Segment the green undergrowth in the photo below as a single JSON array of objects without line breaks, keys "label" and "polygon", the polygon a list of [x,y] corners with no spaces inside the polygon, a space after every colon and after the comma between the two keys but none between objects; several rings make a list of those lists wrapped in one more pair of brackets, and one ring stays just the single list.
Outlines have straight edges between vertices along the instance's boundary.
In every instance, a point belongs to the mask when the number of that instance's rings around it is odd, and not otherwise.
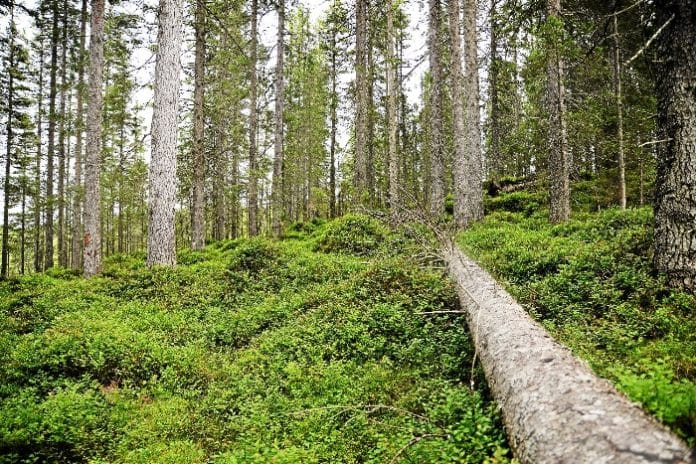
[{"label": "green undergrowth", "polygon": [[651,270],[652,248],[652,213],[650,209],[609,210],[599,213],[578,213],[567,223],[553,226],[549,223],[544,210],[530,215],[522,200],[531,195],[518,191],[516,198],[498,199],[497,203],[511,205],[513,211],[498,209],[458,238],[461,246],[506,285],[507,289],[559,340],[588,362],[598,374],[613,381],[618,388],[670,427],[692,445],[696,444],[696,303],[694,296],[668,289],[662,278]]},{"label": "green undergrowth", "polygon": [[[119,256],[108,259],[103,276],[87,281],[63,270],[0,283],[0,463],[84,462],[95,463],[338,463],[438,462],[497,463],[510,462],[498,411],[485,392],[469,390],[472,351],[469,336],[457,317],[417,314],[421,312],[456,309],[456,295],[450,283],[439,272],[423,270],[409,259],[415,246],[371,219],[353,215],[328,223],[293,224],[282,241],[260,239],[217,242],[201,252],[180,251],[177,269],[147,269],[142,256]],[[481,373],[476,371],[477,385],[483,385]]]}]

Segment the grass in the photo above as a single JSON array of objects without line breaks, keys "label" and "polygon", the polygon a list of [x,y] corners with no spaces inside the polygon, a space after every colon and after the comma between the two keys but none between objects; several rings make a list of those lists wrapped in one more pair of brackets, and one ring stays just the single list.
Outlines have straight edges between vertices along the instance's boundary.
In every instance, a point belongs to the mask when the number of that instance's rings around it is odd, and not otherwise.
[{"label": "grass", "polygon": [[0,283],[0,463],[76,462],[95,463],[348,463],[427,462],[504,463],[510,460],[497,409],[485,393],[468,389],[472,351],[468,334],[459,319],[447,316],[418,316],[423,310],[456,309],[456,295],[450,283],[439,272],[423,270],[409,259],[415,245],[365,217],[351,216],[332,222],[295,224],[282,241],[238,240],[212,244],[202,252],[182,251],[177,269],[146,269],[142,256],[119,256],[109,259],[103,276],[87,281],[61,269]]},{"label": "grass", "polygon": [[554,226],[547,221],[545,211],[527,207],[523,203],[534,196],[520,192],[497,199],[495,211],[459,237],[460,246],[502,282],[518,301],[560,341],[588,362],[599,375],[609,379],[624,393],[670,427],[691,445],[696,445],[696,302],[694,296],[668,289],[663,278],[652,271],[652,213],[650,209],[607,210],[600,213],[578,213],[567,223]]}]

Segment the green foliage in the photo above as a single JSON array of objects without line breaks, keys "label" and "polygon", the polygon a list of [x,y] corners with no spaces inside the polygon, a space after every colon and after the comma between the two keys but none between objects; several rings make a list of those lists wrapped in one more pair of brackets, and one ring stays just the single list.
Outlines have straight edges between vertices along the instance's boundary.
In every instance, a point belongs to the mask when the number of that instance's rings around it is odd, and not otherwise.
[{"label": "green foliage", "polygon": [[371,256],[377,253],[387,236],[387,230],[381,223],[366,216],[349,214],[330,223],[316,234],[315,250],[330,253],[343,253],[361,256]]},{"label": "green foliage", "polygon": [[525,191],[519,191],[498,196],[485,198],[485,210],[492,212],[496,211],[523,212],[525,216],[529,216],[538,211],[547,203],[545,195],[540,193],[532,193]]},{"label": "green foliage", "polygon": [[[465,324],[454,315],[422,316],[421,311],[456,309],[457,299],[451,283],[438,272],[423,270],[404,255],[385,252],[367,259],[365,253],[375,254],[384,238],[404,244],[375,220],[356,216],[325,224],[315,223],[299,236],[279,242],[260,239],[219,242],[200,252],[180,251],[177,269],[145,268],[142,257],[116,256],[108,259],[104,277],[88,280],[40,274],[0,283],[0,463],[78,462],[151,463],[388,462],[415,436],[424,437],[402,451],[400,462],[510,462],[498,411],[485,394],[467,389],[473,352]],[[329,244],[337,253],[312,251],[319,243]],[[351,236],[361,245],[358,250],[346,247]],[[327,241],[337,232],[341,241]],[[475,371],[477,382],[482,383],[482,373]]]},{"label": "green foliage", "polygon": [[524,217],[521,213],[495,212],[463,234],[460,241],[464,248],[501,279],[524,306],[561,341],[587,360],[598,373],[609,378],[632,399],[640,403],[691,443],[695,443],[696,399],[696,337],[695,302],[693,296],[670,290],[652,270],[652,212],[648,209],[610,209],[598,214],[577,214],[573,220],[554,226],[541,216]]}]

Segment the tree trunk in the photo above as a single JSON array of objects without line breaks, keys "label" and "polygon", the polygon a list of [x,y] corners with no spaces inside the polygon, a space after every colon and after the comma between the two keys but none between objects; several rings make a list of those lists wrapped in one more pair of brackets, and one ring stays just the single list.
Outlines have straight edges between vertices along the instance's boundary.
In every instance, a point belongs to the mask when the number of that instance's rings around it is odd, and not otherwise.
[{"label": "tree trunk", "polygon": [[625,166],[624,147],[623,120],[623,107],[622,86],[620,49],[619,44],[618,22],[617,15],[613,14],[613,34],[614,38],[613,49],[613,83],[617,114],[617,132],[618,152],[617,161],[619,173],[619,193],[620,205],[622,209],[626,209],[627,204]]},{"label": "tree trunk", "polygon": [[498,85],[499,64],[498,55],[498,33],[499,35],[497,16],[496,4],[498,0],[491,0],[490,19],[490,57],[489,74],[490,116],[489,128],[490,134],[490,152],[488,158],[488,171],[492,179],[497,181],[502,174],[504,165],[500,151],[500,109]]},{"label": "tree trunk", "polygon": [[34,218],[33,224],[34,228],[34,269],[37,273],[43,270],[41,235],[41,170],[42,148],[42,118],[43,110],[42,106],[43,100],[43,87],[44,81],[43,77],[44,45],[43,35],[40,38],[38,89],[37,102],[37,111],[36,115],[37,121],[37,139],[35,165],[35,190],[33,198]]},{"label": "tree trunk", "polygon": [[276,93],[275,108],[274,156],[273,165],[272,192],[272,225],[273,233],[276,237],[280,236],[281,231],[283,208],[282,189],[283,175],[282,171],[283,161],[283,149],[284,131],[283,118],[284,90],[284,40],[285,18],[285,0],[279,0],[277,8],[278,18],[277,45],[276,49],[277,57],[275,81],[275,89]]},{"label": "tree trunk", "polygon": [[[334,219],[337,215],[336,192],[336,155],[337,141],[338,119],[337,65],[337,29],[335,19],[331,23],[332,30],[331,35],[330,53],[331,59],[331,108],[330,151],[329,194],[329,217]],[[334,12],[336,8],[336,0],[334,0],[333,7]]]},{"label": "tree trunk", "polygon": [[5,173],[3,193],[4,197],[3,204],[2,254],[1,260],[0,275],[3,279],[7,278],[9,267],[9,210],[10,206],[9,202],[10,192],[11,164],[13,136],[14,88],[14,54],[15,50],[14,41],[15,30],[14,17],[14,6],[11,2],[9,8],[10,20],[10,26],[8,66],[7,110],[6,145]]},{"label": "tree trunk", "polygon": [[152,157],[149,176],[150,208],[150,216],[148,232],[148,256],[147,261],[149,266],[157,265],[176,266],[175,209],[177,182],[176,175],[176,150],[178,126],[177,122],[180,82],[180,59],[182,16],[182,7],[181,0],[160,0],[158,16],[159,27],[158,34],[158,47],[155,73],[154,102],[152,121]]},{"label": "tree trunk", "polygon": [[355,64],[356,80],[356,115],[355,128],[356,132],[355,151],[354,187],[358,202],[364,202],[368,193],[368,152],[367,141],[369,101],[367,74],[367,0],[356,0],[356,48],[355,52],[356,60]]},{"label": "tree trunk", "polygon": [[92,0],[92,7],[90,29],[90,61],[86,134],[85,191],[84,224],[84,275],[88,278],[101,272],[102,245],[101,229],[101,194],[100,181],[102,150],[102,124],[103,102],[102,84],[103,78],[104,6],[105,0]]},{"label": "tree trunk", "polygon": [[482,187],[483,175],[480,128],[478,66],[476,17],[477,19],[477,0],[464,0],[464,58],[466,70],[463,89],[465,96],[465,125],[466,129],[465,146],[467,165],[470,169],[465,187],[467,191],[466,196],[465,213],[466,219],[461,222],[467,225],[472,221],[480,220],[483,216],[483,191]]},{"label": "tree trunk", "polygon": [[257,122],[258,118],[257,111],[257,106],[258,78],[257,74],[258,48],[258,39],[257,35],[258,19],[258,0],[251,0],[251,45],[249,70],[250,76],[250,94],[249,139],[249,161],[248,184],[248,233],[251,237],[258,235],[258,171]]},{"label": "tree trunk", "polygon": [[58,228],[57,232],[58,238],[58,260],[61,267],[67,267],[67,253],[65,235],[66,229],[65,218],[66,220],[65,192],[66,150],[66,140],[67,136],[66,122],[67,116],[66,107],[69,96],[67,77],[67,54],[68,42],[67,38],[68,20],[68,1],[64,0],[63,4],[61,62],[60,107],[59,133],[58,154],[59,161],[58,166]]},{"label": "tree trunk", "polygon": [[696,90],[696,3],[690,0],[674,0],[656,3],[658,16],[657,24],[663,24],[671,18],[671,22],[658,39],[658,55],[661,59],[658,71],[656,86],[658,101],[658,140],[668,140],[658,146],[655,212],[655,266],[658,271],[666,273],[670,285],[696,293],[696,186],[696,106],[693,101]]},{"label": "tree trunk", "polygon": [[395,47],[396,39],[394,27],[394,15],[396,6],[394,0],[388,0],[386,5],[387,13],[387,53],[386,57],[387,75],[388,107],[388,145],[389,153],[388,157],[389,161],[389,203],[391,210],[392,221],[396,221],[400,212],[400,178],[399,173],[400,161],[397,141],[398,119],[397,93],[398,89],[396,74],[396,58]]},{"label": "tree trunk", "polygon": [[428,40],[431,80],[430,99],[430,194],[429,205],[431,214],[438,217],[444,212],[444,163],[442,141],[442,69],[440,47],[441,9],[440,0],[429,0],[429,35]]},{"label": "tree trunk", "polygon": [[205,170],[206,164],[204,146],[204,84],[205,62],[205,37],[206,17],[204,0],[196,0],[195,25],[195,53],[194,76],[194,98],[193,117],[194,121],[193,134],[193,189],[192,212],[192,250],[202,250],[205,245],[205,234],[206,230],[205,217]]},{"label": "tree trunk", "polygon": [[72,258],[71,260],[73,269],[80,269],[82,265],[82,242],[81,237],[83,237],[82,220],[82,197],[83,193],[82,186],[82,160],[84,120],[83,112],[84,104],[84,74],[86,62],[85,57],[85,46],[87,14],[87,0],[82,0],[80,34],[80,44],[78,70],[78,79],[76,125],[75,166],[75,175],[72,204],[73,221],[72,234]]},{"label": "tree trunk", "polygon": [[55,141],[56,123],[56,107],[58,47],[59,34],[58,23],[58,0],[52,0],[52,23],[51,50],[49,104],[48,144],[47,153],[46,178],[46,191],[45,200],[46,204],[45,221],[45,269],[53,268],[54,263],[54,249],[53,245],[54,235],[53,221],[54,209],[53,184],[54,170]]},{"label": "tree trunk", "polygon": [[568,220],[570,216],[570,204],[569,165],[565,111],[564,67],[560,42],[563,35],[561,17],[561,9],[560,0],[548,0],[547,9],[547,23],[554,31],[553,38],[548,42],[547,82],[549,122],[548,127],[548,154],[549,158],[548,169],[550,185],[550,221],[554,224]]},{"label": "tree trunk", "polygon": [[450,274],[455,282],[461,303],[466,310],[467,322],[490,388],[501,410],[510,443],[517,458],[524,464],[589,463],[645,464],[654,462],[689,463],[692,456],[683,443],[614,389],[612,385],[596,376],[566,348],[555,342],[541,326],[530,318],[522,307],[484,271],[451,244],[443,250]]}]

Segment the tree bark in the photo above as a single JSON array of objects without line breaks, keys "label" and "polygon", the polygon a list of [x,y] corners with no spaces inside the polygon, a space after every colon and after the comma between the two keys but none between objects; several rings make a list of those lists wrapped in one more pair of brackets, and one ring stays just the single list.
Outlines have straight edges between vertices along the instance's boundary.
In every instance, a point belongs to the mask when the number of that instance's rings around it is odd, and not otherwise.
[{"label": "tree bark", "polygon": [[557,22],[561,24],[561,7],[560,0],[548,0],[547,7],[547,20],[554,32],[554,38],[549,41],[547,69],[547,91],[549,120],[548,129],[548,141],[549,159],[548,168],[550,184],[550,222],[557,223],[568,220],[570,216],[570,196],[569,173],[570,169],[568,156],[566,118],[565,111],[564,63],[559,42],[562,37],[562,30],[558,30]]},{"label": "tree bark", "polygon": [[257,70],[258,54],[258,38],[257,34],[258,20],[258,0],[251,0],[251,45],[249,70],[250,76],[250,97],[249,144],[248,200],[248,234],[252,237],[258,235],[258,170],[257,123],[258,118],[257,111],[257,104],[258,82]]},{"label": "tree bark", "polygon": [[53,245],[54,235],[53,221],[54,211],[54,200],[53,187],[55,144],[56,121],[57,117],[56,112],[57,75],[58,47],[59,34],[58,23],[58,0],[52,0],[52,7],[51,61],[50,65],[49,116],[47,158],[46,172],[45,219],[45,260],[44,269],[52,268],[54,264],[54,249]]},{"label": "tree bark", "polygon": [[67,54],[68,42],[67,38],[68,20],[68,1],[64,0],[63,3],[61,61],[60,105],[58,156],[58,225],[57,236],[58,234],[58,261],[60,266],[64,268],[68,265],[67,259],[66,226],[65,182],[66,160],[66,138],[68,138],[66,126],[67,113],[66,108],[69,95],[67,76]]},{"label": "tree bark", "polygon": [[204,84],[205,62],[205,38],[206,16],[204,0],[196,0],[195,23],[195,52],[194,75],[194,98],[193,117],[194,121],[193,134],[193,188],[192,211],[192,250],[202,250],[205,245],[206,226],[205,221],[205,171],[206,163],[204,147]]},{"label": "tree bark", "polygon": [[657,24],[663,24],[672,16],[672,21],[658,38],[658,55],[661,60],[657,73],[656,91],[658,98],[658,129],[657,140],[667,140],[658,146],[655,210],[655,266],[658,271],[666,273],[670,285],[696,293],[696,186],[696,106],[693,99],[696,94],[696,3],[690,0],[673,0],[657,3]]},{"label": "tree bark", "polygon": [[282,191],[283,174],[282,170],[283,164],[283,148],[284,132],[283,115],[284,93],[284,41],[285,19],[285,0],[278,0],[277,12],[278,18],[277,44],[276,49],[277,56],[275,82],[275,112],[274,116],[275,120],[274,145],[273,173],[272,184],[272,227],[273,233],[277,238],[281,234],[283,210]]},{"label": "tree bark", "polygon": [[396,66],[395,45],[396,39],[394,27],[394,15],[396,7],[394,0],[388,0],[386,5],[387,13],[387,54],[386,58],[387,64],[388,115],[389,183],[389,200],[391,211],[391,216],[393,221],[397,221],[400,211],[400,182],[399,169],[400,165],[399,148],[397,143],[398,115],[397,96],[398,88],[396,74]]},{"label": "tree bark", "polygon": [[500,110],[498,80],[499,69],[498,52],[498,33],[499,35],[496,4],[498,0],[491,0],[490,19],[490,64],[489,68],[490,120],[489,124],[490,136],[490,153],[488,157],[488,171],[494,181],[498,181],[503,171],[503,162],[500,151]]},{"label": "tree bark", "polygon": [[100,183],[102,148],[102,131],[103,95],[102,86],[103,76],[104,10],[105,0],[92,0],[92,7],[90,29],[90,61],[86,134],[85,187],[84,230],[83,251],[84,273],[85,277],[91,277],[101,272],[102,244],[101,229],[101,190]]},{"label": "tree bark", "polygon": [[358,202],[364,202],[368,193],[368,155],[367,151],[368,113],[370,109],[367,76],[368,71],[367,64],[367,0],[356,0],[356,38],[355,61],[356,83],[356,115],[355,128],[356,132],[355,151],[354,185]]},{"label": "tree bark", "polygon": [[[334,219],[337,215],[336,192],[336,155],[337,141],[338,119],[337,65],[337,30],[336,21],[334,18],[331,23],[332,30],[331,31],[330,55],[331,67],[331,105],[330,109],[331,113],[330,146],[330,161],[329,184],[329,217]],[[333,12],[336,12],[336,0],[333,1]]]},{"label": "tree bark", "polygon": [[613,43],[613,83],[617,114],[617,139],[618,147],[617,160],[619,175],[619,193],[620,205],[622,209],[626,209],[627,203],[625,165],[624,146],[623,119],[623,105],[622,88],[621,63],[617,14],[613,14],[613,34],[614,38]]},{"label": "tree bark", "polygon": [[470,168],[465,186],[466,190],[465,216],[467,220],[462,220],[466,225],[483,217],[483,193],[482,184],[483,180],[479,104],[479,85],[477,43],[477,29],[476,24],[478,0],[464,0],[464,50],[465,72],[464,84],[465,102],[465,124],[466,130],[465,145],[467,164]]},{"label": "tree bark", "polygon": [[14,6],[11,2],[9,8],[10,33],[9,37],[8,72],[7,105],[6,146],[5,175],[3,193],[4,197],[3,204],[2,252],[0,271],[0,276],[4,279],[8,277],[9,263],[9,210],[10,206],[9,202],[10,192],[11,164],[13,137],[14,89],[14,54],[15,50],[14,41],[15,30],[14,17]]},{"label": "tree bark", "polygon": [[43,46],[45,41],[42,34],[39,40],[39,67],[37,105],[37,111],[36,115],[37,123],[37,138],[35,168],[35,190],[33,198],[34,218],[33,222],[34,232],[34,268],[35,272],[41,272],[43,268],[41,236],[41,170],[42,148],[42,138],[43,92],[43,86],[44,82],[43,75],[44,53]]},{"label": "tree bark", "polygon": [[85,48],[87,13],[87,0],[82,0],[80,34],[80,44],[78,70],[78,79],[76,121],[75,168],[75,175],[72,204],[73,221],[72,232],[72,255],[71,262],[73,270],[82,268],[82,242],[81,237],[83,237],[82,220],[82,197],[83,193],[82,182],[82,173],[83,131],[85,126],[83,113],[84,109],[84,74],[86,62],[85,57]]},{"label": "tree bark", "polygon": [[615,390],[612,385],[596,376],[566,348],[555,342],[543,328],[529,317],[521,306],[484,271],[453,245],[442,250],[450,273],[455,282],[473,340],[490,388],[501,410],[510,443],[517,458],[523,463],[545,464],[568,463],[601,463],[634,464],[663,462],[687,464],[692,457],[685,444]]},{"label": "tree bark", "polygon": [[442,68],[440,48],[441,8],[440,0],[429,0],[429,32],[428,41],[431,78],[430,99],[430,191],[429,208],[432,215],[439,217],[444,211],[444,201],[445,197],[444,184],[444,163],[442,141]]},{"label": "tree bark", "polygon": [[150,217],[148,231],[148,265],[176,266],[175,213],[176,191],[177,187],[176,168],[177,122],[180,82],[180,58],[182,19],[183,10],[181,0],[160,0],[158,16],[158,47],[155,73],[154,104],[152,120],[152,158],[149,175],[150,209]]}]

